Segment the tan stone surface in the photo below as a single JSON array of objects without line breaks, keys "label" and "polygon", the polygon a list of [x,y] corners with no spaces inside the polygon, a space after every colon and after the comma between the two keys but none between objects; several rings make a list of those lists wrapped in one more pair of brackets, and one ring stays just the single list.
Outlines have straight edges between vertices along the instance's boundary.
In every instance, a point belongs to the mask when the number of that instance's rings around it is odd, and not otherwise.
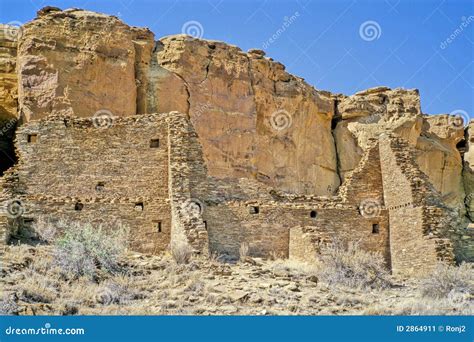
[{"label": "tan stone surface", "polygon": [[20,30],[14,26],[2,25],[0,23],[0,120],[7,120],[17,118],[17,85],[16,64],[17,44],[17,40]]},{"label": "tan stone surface", "polygon": [[382,132],[394,132],[415,145],[421,130],[421,113],[419,95],[417,90],[391,89],[384,87],[377,87],[360,92],[348,97],[344,96],[338,100],[338,114],[339,121],[334,132],[336,140],[339,162],[339,169],[343,179],[346,172],[352,170],[357,166],[364,151],[367,147],[370,139],[378,137]]},{"label": "tan stone surface", "polygon": [[418,164],[423,172],[429,176],[430,180],[436,189],[442,193],[444,201],[450,206],[457,207],[464,213],[464,189],[462,179],[462,158],[455,145],[464,138],[464,133],[463,129],[453,125],[448,115],[425,115],[423,119],[423,126],[421,134],[417,141],[416,147],[419,152],[416,159]]},{"label": "tan stone surface", "polygon": [[474,221],[474,122],[471,121],[466,132],[466,149],[464,154],[463,177],[463,181],[465,189],[465,195],[466,193],[465,201],[467,212],[471,220]]},{"label": "tan stone surface", "polygon": [[452,119],[447,115],[421,115],[419,94],[417,90],[390,89],[385,87],[379,87],[364,91],[348,97],[340,98],[338,105],[338,115],[342,120],[338,122],[334,133],[336,140],[339,162],[339,169],[342,177],[357,166],[370,138],[374,138],[385,132],[393,132],[405,139],[418,151],[416,160],[423,172],[427,174],[435,188],[441,192],[446,203],[453,207],[459,208],[461,215],[464,211],[464,188],[462,178],[462,158],[455,145],[463,139],[463,129],[453,125]]},{"label": "tan stone surface", "polygon": [[[206,162],[211,175],[219,177],[246,177],[255,178],[265,183],[290,192],[332,194],[339,184],[336,166],[336,156],[331,129],[331,119],[333,115],[333,105],[328,93],[317,91],[301,79],[287,73],[283,65],[264,57],[261,52],[253,50],[248,54],[234,46],[215,41],[204,41],[181,35],[162,38],[158,56],[159,65],[172,72],[183,80],[189,95],[189,115],[202,143]],[[168,95],[175,83],[178,87],[176,91],[182,97],[181,83],[173,81],[163,95],[158,92],[158,109],[162,97],[169,102]]]},{"label": "tan stone surface", "polygon": [[[304,258],[312,248],[337,237],[361,241],[361,248],[382,253],[400,274],[412,274],[425,263],[427,270],[440,259],[472,260],[472,238],[458,228],[464,209],[464,188],[471,185],[471,173],[464,172],[464,185],[462,178],[462,156],[458,149],[464,131],[453,126],[449,115],[428,116],[421,114],[419,91],[379,87],[366,90],[351,96],[337,95],[315,89],[303,80],[286,72],[284,66],[254,49],[244,52],[237,47],[220,42],[202,40],[183,35],[167,36],[155,42],[151,31],[127,26],[115,17],[74,9],[64,11],[48,7],[39,12],[38,18],[24,26],[18,52],[19,108],[23,123],[17,131],[16,145],[20,161],[1,178],[2,203],[17,196],[34,209],[25,219],[32,228],[38,214],[65,215],[78,220],[89,220],[99,213],[104,218],[120,217],[134,228],[133,248],[156,254],[183,237],[195,252],[216,252],[238,258],[240,243],[246,243],[252,255],[267,257],[275,252],[284,257],[294,254]],[[90,117],[99,110],[106,110],[118,117],[107,127],[98,127]],[[0,231],[14,231],[16,226],[0,216]],[[365,214],[364,203],[370,203],[377,212],[369,217]],[[88,201],[84,211],[71,205],[79,200]],[[15,104],[7,98],[9,115],[14,117]],[[11,86],[7,94],[15,94]],[[190,212],[198,206],[198,214]]]},{"label": "tan stone surface", "polygon": [[76,9],[61,11],[56,8],[38,12],[38,17],[23,26],[23,36],[20,42],[18,51],[19,89],[19,109],[23,119],[27,121],[40,118],[48,114],[62,112],[84,117],[91,116],[97,111],[103,109],[111,111],[113,115],[120,116],[136,113],[137,103],[137,86],[135,69],[140,69],[141,58],[146,58],[146,52],[143,48],[143,42],[153,42],[153,34],[146,29],[138,29],[130,28],[115,17]]}]

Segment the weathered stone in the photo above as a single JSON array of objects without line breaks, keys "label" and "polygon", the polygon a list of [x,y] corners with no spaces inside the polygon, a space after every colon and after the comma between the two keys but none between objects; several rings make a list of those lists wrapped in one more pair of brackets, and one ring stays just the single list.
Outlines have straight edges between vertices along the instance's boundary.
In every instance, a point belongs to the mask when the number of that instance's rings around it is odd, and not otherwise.
[{"label": "weathered stone", "polygon": [[98,110],[106,110],[117,116],[135,114],[137,107],[137,88],[136,73],[139,77],[140,65],[147,56],[139,53],[147,43],[153,44],[153,35],[149,30],[132,28],[124,24],[118,18],[92,12],[75,9],[61,11],[49,8],[41,11],[36,19],[24,25],[22,29],[23,33],[18,50],[19,110],[23,121],[40,118],[52,113],[64,113],[84,117],[93,116]]},{"label": "weathered stone", "polygon": [[348,97],[343,97],[338,100],[337,116],[340,120],[334,131],[338,154],[340,175],[343,179],[346,173],[354,169],[358,164],[370,140],[385,132],[394,132],[410,142],[414,146],[421,131],[422,122],[419,95],[417,90],[390,89],[385,87],[379,87],[364,91]]},{"label": "weathered stone", "polygon": [[456,146],[460,141],[464,139],[464,130],[453,125],[448,115],[425,115],[423,118],[423,125],[421,134],[417,141],[416,147],[418,151],[417,158],[417,162],[423,172],[428,175],[432,184],[443,196],[445,203],[453,207],[457,207],[464,214],[464,188],[462,180],[462,158]]},{"label": "weathered stone", "polygon": [[[465,190],[466,195],[465,200],[466,209],[471,221],[474,221],[474,122],[470,122],[465,134],[465,148],[463,170],[463,182]],[[471,226],[470,231],[474,230]]]},{"label": "weathered stone", "polygon": [[[267,184],[289,192],[324,194],[332,194],[339,184],[336,166],[336,156],[331,129],[333,110],[332,100],[323,93],[317,91],[302,80],[285,72],[282,64],[274,62],[253,51],[247,54],[236,47],[215,41],[205,41],[182,35],[163,37],[157,54],[160,66],[179,76],[183,81],[188,93],[189,115],[199,137],[210,174],[217,177],[253,178]],[[183,94],[181,82],[166,85],[170,91]],[[167,93],[157,95],[159,104],[161,96],[167,98]]]},{"label": "weathered stone", "polygon": [[421,115],[419,95],[417,90],[390,89],[385,87],[378,87],[361,92],[349,97],[344,97],[339,100],[337,116],[341,119],[338,123],[334,132],[337,147],[340,173],[343,180],[346,173],[354,169],[358,164],[370,140],[385,132],[393,132],[408,141],[410,145],[417,148],[417,161],[422,171],[427,174],[435,188],[441,192],[446,203],[452,207],[459,209],[461,216],[464,212],[464,189],[462,179],[462,163],[461,156],[455,145],[463,139],[463,129],[453,124],[452,116],[446,115]]},{"label": "weathered stone", "polygon": [[0,120],[8,120],[17,119],[17,109],[18,105],[17,100],[17,81],[16,66],[17,44],[17,39],[21,32],[17,27],[0,24]]}]

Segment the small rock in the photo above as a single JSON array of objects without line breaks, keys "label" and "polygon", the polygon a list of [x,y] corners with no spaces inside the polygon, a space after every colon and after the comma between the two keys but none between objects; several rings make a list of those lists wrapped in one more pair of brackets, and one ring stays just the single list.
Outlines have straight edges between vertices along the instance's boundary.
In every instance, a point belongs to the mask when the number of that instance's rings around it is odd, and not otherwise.
[{"label": "small rock", "polygon": [[244,291],[238,290],[236,290],[229,294],[229,296],[233,302],[240,301],[242,302],[248,299],[249,293]]}]

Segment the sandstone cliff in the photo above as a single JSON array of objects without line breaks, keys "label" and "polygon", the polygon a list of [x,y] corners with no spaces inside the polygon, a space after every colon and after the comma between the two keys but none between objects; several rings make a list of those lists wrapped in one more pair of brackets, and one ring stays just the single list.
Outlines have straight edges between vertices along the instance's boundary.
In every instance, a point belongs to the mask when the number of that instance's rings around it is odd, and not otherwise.
[{"label": "sandstone cliff", "polygon": [[19,110],[22,119],[26,121],[40,118],[52,113],[67,113],[82,117],[93,116],[98,110],[106,110],[117,116],[129,115],[137,111],[137,85],[140,81],[140,68],[144,46],[148,43],[153,46],[153,34],[148,30],[129,27],[115,17],[76,9],[62,11],[56,8],[47,8],[38,12],[38,18],[24,25],[22,37],[18,44]]},{"label": "sandstone cliff", "polygon": [[465,140],[463,128],[454,127],[448,115],[431,116],[422,113],[418,91],[380,87],[363,91],[351,96],[339,95],[315,89],[300,78],[287,73],[283,65],[265,56],[265,52],[255,49],[245,52],[237,47],[216,41],[210,41],[179,35],[165,37],[155,42],[153,33],[146,29],[130,27],[115,17],[76,9],[46,8],[38,12],[38,17],[23,26],[16,59],[16,41],[4,36],[0,37],[2,63],[0,89],[2,96],[0,107],[2,118],[20,118],[24,122],[41,118],[49,114],[60,113],[88,117],[104,110],[112,116],[120,116],[158,112],[180,111],[188,115],[198,135],[209,175],[222,179],[251,179],[285,192],[304,194],[330,195],[335,193],[348,172],[356,168],[370,140],[384,132],[394,132],[408,141],[418,152],[417,161],[436,189],[443,193],[446,204],[458,209],[460,217],[465,213],[465,201],[470,213],[474,210],[470,195],[472,188],[472,148],[468,149],[463,160],[457,145]]},{"label": "sandstone cliff", "polygon": [[[245,53],[238,48],[221,42],[200,40],[184,36],[173,36],[160,39],[157,48],[157,59],[160,66],[178,76],[182,83],[170,83],[177,86],[176,93],[180,94],[183,86],[186,90],[187,111],[199,135],[210,174],[217,177],[254,178],[269,185],[291,192],[325,194],[332,194],[340,184],[337,172],[335,147],[331,131],[331,120],[333,116],[333,102],[328,93],[317,91],[301,79],[287,73],[283,65],[265,57],[262,51],[255,50]],[[158,91],[156,95],[157,111],[168,110],[169,102],[164,107],[160,105],[160,98],[167,96]],[[183,97],[175,99],[180,102],[172,107],[183,107]],[[174,93],[174,89],[168,86],[168,91]]]},{"label": "sandstone cliff", "polygon": [[374,138],[384,132],[393,132],[405,139],[417,150],[417,162],[423,172],[427,174],[434,187],[443,194],[446,204],[458,209],[461,216],[465,213],[464,202],[465,193],[462,177],[462,160],[461,155],[456,146],[460,141],[464,140],[464,128],[453,124],[452,116],[446,115],[423,115],[421,111],[419,94],[417,90],[390,89],[382,87],[367,90],[348,97],[342,97],[338,103],[338,115],[339,121],[335,130],[336,143],[338,148],[339,168],[342,177],[357,166],[370,138]]},{"label": "sandstone cliff", "polygon": [[12,143],[18,116],[17,87],[16,60],[17,46],[17,42],[21,32],[17,27],[4,25],[0,25],[0,173],[12,165],[15,161]]}]

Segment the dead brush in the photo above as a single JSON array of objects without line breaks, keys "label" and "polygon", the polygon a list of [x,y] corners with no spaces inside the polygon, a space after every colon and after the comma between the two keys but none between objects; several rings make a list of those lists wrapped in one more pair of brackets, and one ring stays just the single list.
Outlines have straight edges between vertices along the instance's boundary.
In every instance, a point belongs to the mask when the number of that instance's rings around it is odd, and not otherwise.
[{"label": "dead brush", "polygon": [[354,288],[366,288],[383,289],[389,287],[391,284],[389,277],[389,273],[384,263],[383,256],[378,253],[364,251],[359,247],[359,243],[350,241],[346,243],[340,241],[336,241],[322,249],[323,253],[321,257],[322,261],[320,277],[331,285],[339,284]]},{"label": "dead brush", "polygon": [[239,253],[240,259],[241,261],[245,261],[249,256],[249,244],[246,242],[242,242],[240,245],[239,249]]},{"label": "dead brush", "polygon": [[185,238],[177,238],[176,240],[171,243],[171,254],[174,260],[177,264],[187,264],[190,262],[192,255],[192,250],[188,243],[183,239]]},{"label": "dead brush", "polygon": [[120,225],[107,227],[102,225],[94,225],[87,223],[72,222],[67,227],[60,237],[54,240],[53,257],[53,266],[57,266],[64,275],[75,278],[82,276],[86,276],[92,279],[96,277],[101,273],[110,274],[115,274],[120,271],[119,260],[121,255],[126,251],[128,230],[126,227]]},{"label": "dead brush", "polygon": [[437,299],[449,297],[453,297],[459,298],[463,295],[468,296],[474,296],[474,265],[466,263],[456,266],[440,263],[436,267],[432,273],[420,281],[420,286],[421,294],[425,297],[433,298]]}]

